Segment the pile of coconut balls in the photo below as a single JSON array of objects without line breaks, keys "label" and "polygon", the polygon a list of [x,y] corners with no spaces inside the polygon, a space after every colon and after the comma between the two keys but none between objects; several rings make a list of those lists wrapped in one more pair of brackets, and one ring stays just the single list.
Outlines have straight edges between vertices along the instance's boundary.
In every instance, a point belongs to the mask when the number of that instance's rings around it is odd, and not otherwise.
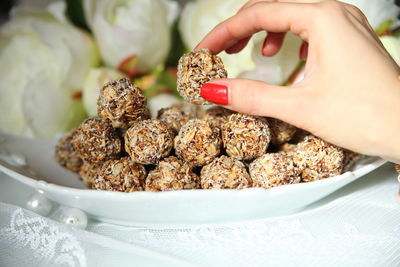
[{"label": "pile of coconut balls", "polygon": [[227,73],[220,58],[204,49],[183,55],[179,62],[177,88],[185,101],[167,108],[160,109],[156,118],[151,118],[144,95],[141,90],[125,78],[109,82],[101,88],[98,103],[98,117],[87,119],[67,135],[60,139],[55,150],[55,157],[59,164],[69,170],[78,173],[78,177],[91,189],[126,192],[143,191],[163,191],[193,189],[240,189],[252,187],[270,188],[282,185],[314,181],[336,176],[347,170],[360,158],[359,154],[338,147],[280,120],[237,113],[219,106],[211,106],[205,109],[207,102],[201,97],[199,92],[202,85],[208,81],[227,77]]}]

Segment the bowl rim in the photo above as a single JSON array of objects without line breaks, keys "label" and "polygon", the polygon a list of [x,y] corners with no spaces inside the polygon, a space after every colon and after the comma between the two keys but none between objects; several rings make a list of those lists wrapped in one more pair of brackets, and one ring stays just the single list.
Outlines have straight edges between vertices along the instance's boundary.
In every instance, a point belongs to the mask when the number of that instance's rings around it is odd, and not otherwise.
[{"label": "bowl rim", "polygon": [[76,195],[74,196],[84,195],[88,197],[114,199],[124,200],[128,199],[145,198],[152,198],[156,196],[159,198],[167,198],[176,196],[181,197],[188,195],[194,197],[204,196],[204,195],[216,197],[224,197],[229,195],[244,196],[258,192],[264,194],[277,195],[297,190],[301,188],[313,187],[316,188],[332,184],[348,179],[352,181],[381,166],[387,162],[386,160],[370,157],[371,162],[353,171],[348,171],[336,176],[311,182],[284,185],[267,189],[255,187],[236,190],[238,189],[226,189],[220,190],[212,189],[208,190],[200,189],[181,190],[156,192],[146,191],[137,191],[128,193],[122,192],[99,190],[93,190],[86,188],[77,188],[60,185],[42,180],[39,180],[23,174],[15,170],[17,168],[1,160],[0,161],[0,171],[1,171],[22,183],[34,188],[43,193],[44,191],[56,193],[62,195]]}]

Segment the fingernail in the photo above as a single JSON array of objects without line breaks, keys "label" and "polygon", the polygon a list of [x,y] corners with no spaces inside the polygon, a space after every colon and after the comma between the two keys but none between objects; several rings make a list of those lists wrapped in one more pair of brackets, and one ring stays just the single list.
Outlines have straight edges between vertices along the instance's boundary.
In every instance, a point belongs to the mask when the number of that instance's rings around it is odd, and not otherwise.
[{"label": "fingernail", "polygon": [[228,90],[227,86],[219,84],[207,83],[201,87],[200,93],[201,97],[205,99],[210,102],[221,105],[227,105],[228,103]]},{"label": "fingernail", "polygon": [[308,44],[307,42],[303,42],[300,48],[299,54],[300,60],[306,60],[308,55]]}]

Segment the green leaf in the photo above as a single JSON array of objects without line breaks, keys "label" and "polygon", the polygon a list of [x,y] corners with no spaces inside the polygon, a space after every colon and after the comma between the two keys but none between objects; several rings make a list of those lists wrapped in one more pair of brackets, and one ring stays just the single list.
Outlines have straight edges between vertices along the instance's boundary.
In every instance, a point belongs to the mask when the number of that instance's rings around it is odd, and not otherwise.
[{"label": "green leaf", "polygon": [[389,30],[390,30],[391,25],[392,27],[393,22],[392,20],[388,20],[384,22],[375,30],[375,31],[378,36],[380,36],[384,34]]},{"label": "green leaf", "polygon": [[66,2],[67,7],[66,11],[67,15],[71,22],[77,26],[90,32],[90,30],[85,19],[84,11],[83,8],[83,4],[81,0],[65,0]]},{"label": "green leaf", "polygon": [[185,47],[184,45],[178,29],[178,19],[174,24],[172,28],[171,39],[171,46],[166,63],[165,62],[166,67],[171,66],[176,67],[180,58],[185,52]]}]

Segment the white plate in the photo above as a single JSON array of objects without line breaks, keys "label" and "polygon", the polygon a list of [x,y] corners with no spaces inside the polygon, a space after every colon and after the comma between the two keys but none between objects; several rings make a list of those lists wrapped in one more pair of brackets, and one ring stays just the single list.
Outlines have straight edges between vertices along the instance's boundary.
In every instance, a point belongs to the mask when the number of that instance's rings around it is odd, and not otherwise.
[{"label": "white plate", "polygon": [[55,140],[46,140],[30,139],[2,134],[0,134],[0,170],[23,183],[44,193],[47,197],[60,204],[78,208],[83,210],[93,217],[103,221],[124,225],[148,226],[200,224],[205,223],[221,223],[257,219],[273,216],[290,214],[326,196],[377,168],[385,163],[383,159],[371,158],[366,158],[351,171],[335,177],[314,182],[282,186],[267,190],[258,188],[252,188],[241,190],[195,190],[163,192],[141,192],[125,193],[89,190],[76,178],[76,174],[65,170],[56,163],[53,156]]}]

